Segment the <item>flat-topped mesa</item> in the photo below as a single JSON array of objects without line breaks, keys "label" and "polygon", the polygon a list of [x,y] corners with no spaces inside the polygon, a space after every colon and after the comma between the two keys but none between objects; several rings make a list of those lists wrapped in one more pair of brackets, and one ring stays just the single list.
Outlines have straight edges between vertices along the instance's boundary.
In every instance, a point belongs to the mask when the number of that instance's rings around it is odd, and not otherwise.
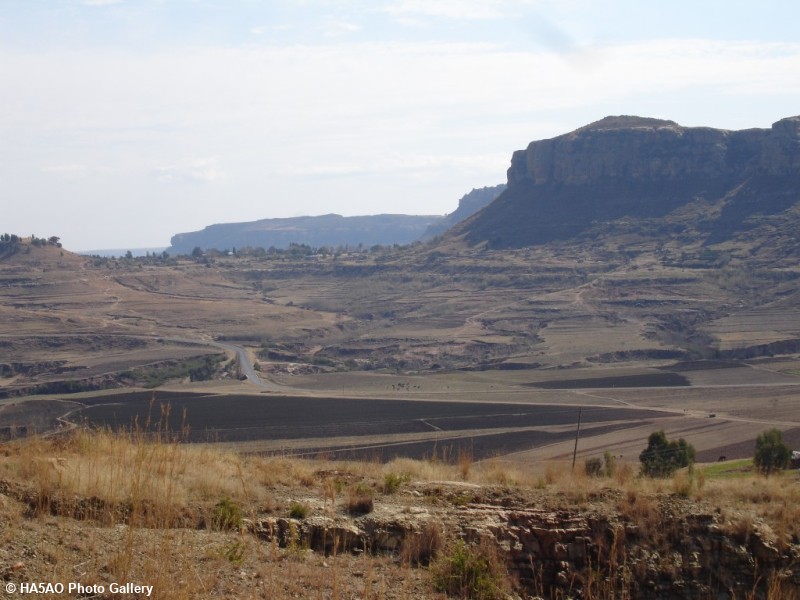
[{"label": "flat-topped mesa", "polygon": [[760,160],[760,166],[763,171],[772,174],[800,173],[800,116],[793,116],[781,120],[773,124],[769,134],[763,142]]},{"label": "flat-topped mesa", "polygon": [[739,131],[722,130],[705,127],[683,127],[672,121],[632,116],[610,116],[571,132],[551,139],[531,142],[526,149],[514,153],[508,175],[509,186],[527,179],[537,184],[556,183],[579,184],[602,180],[624,179],[638,181],[666,181],[699,177],[716,179],[736,174],[766,173],[773,174],[800,171],[800,117],[791,117],[777,122],[769,129],[754,129]]},{"label": "flat-topped mesa", "polygon": [[617,238],[613,245],[635,239],[667,245],[680,232],[684,244],[719,244],[727,241],[745,251],[753,246],[753,235],[762,240],[765,259],[790,258],[796,253],[790,237],[776,245],[767,231],[793,231],[798,217],[794,207],[800,205],[800,116],[782,119],[768,129],[723,130],[706,127],[684,127],[672,121],[631,116],[611,116],[552,139],[534,141],[524,150],[514,152],[505,191],[492,203],[450,231],[472,245],[484,243],[491,248],[521,247],[577,238],[599,240]]}]

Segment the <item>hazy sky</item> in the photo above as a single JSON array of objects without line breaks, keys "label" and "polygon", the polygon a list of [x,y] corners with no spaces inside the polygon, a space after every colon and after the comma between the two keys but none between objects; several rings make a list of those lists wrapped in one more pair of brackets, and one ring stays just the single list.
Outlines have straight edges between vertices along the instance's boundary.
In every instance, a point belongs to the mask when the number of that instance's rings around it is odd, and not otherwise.
[{"label": "hazy sky", "polygon": [[3,209],[0,232],[59,237],[72,250],[166,246],[174,233],[200,229],[208,224],[314,214],[448,214],[469,189],[503,182],[512,152],[533,140],[552,137],[615,113],[668,118],[688,126],[704,125],[732,129],[769,126],[780,118],[800,113],[800,3],[795,0],[671,0],[325,0],[0,0],[0,191]]}]

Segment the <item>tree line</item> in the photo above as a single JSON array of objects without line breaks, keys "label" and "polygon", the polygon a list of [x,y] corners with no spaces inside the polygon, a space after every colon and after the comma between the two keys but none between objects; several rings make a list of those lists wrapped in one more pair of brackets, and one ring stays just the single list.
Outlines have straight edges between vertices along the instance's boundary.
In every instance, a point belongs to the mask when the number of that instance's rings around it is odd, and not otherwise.
[{"label": "tree line", "polygon": [[0,253],[6,255],[15,253],[21,249],[21,247],[27,243],[33,246],[38,247],[53,246],[59,248],[63,247],[58,236],[51,236],[47,238],[40,238],[33,234],[28,238],[24,238],[16,234],[4,233],[0,235]]},{"label": "tree line", "polygon": [[[652,432],[648,439],[648,445],[639,455],[642,476],[657,478],[669,477],[681,468],[693,466],[695,459],[695,448],[682,438],[670,441],[666,438],[665,431]],[[783,442],[781,431],[774,428],[760,434],[756,439],[753,463],[754,469],[766,476],[779,472],[789,467],[792,460],[792,450]],[[607,451],[603,460],[595,457],[587,459],[584,472],[591,476],[610,476],[614,469],[614,459]]]}]

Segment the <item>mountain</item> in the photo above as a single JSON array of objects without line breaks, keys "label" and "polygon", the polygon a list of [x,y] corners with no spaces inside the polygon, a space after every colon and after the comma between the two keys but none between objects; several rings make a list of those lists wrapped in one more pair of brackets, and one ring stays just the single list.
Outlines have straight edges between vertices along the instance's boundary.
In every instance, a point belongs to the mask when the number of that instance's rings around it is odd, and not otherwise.
[{"label": "mountain", "polygon": [[459,201],[457,209],[453,212],[447,215],[441,220],[429,226],[422,238],[423,239],[429,239],[441,234],[478,211],[496,199],[506,188],[506,184],[499,184],[499,185],[474,189],[462,197]]},{"label": "mountain", "polygon": [[345,217],[334,213],[329,215],[266,219],[253,222],[209,225],[201,231],[175,234],[171,240],[170,254],[189,254],[196,247],[203,249],[215,248],[220,250],[245,247],[286,248],[292,243],[305,244],[315,247],[328,246],[359,246],[407,244],[420,238],[430,226],[442,220],[442,216],[416,216],[391,214]]},{"label": "mountain", "polygon": [[507,188],[495,201],[451,230],[472,245],[484,244],[492,248],[515,248],[571,240],[623,239],[667,243],[678,240],[686,244],[730,246],[731,251],[759,251],[767,245],[771,252],[800,254],[796,232],[800,219],[800,116],[781,119],[770,128],[732,131],[700,127],[683,127],[672,121],[630,116],[611,116],[556,138],[536,141],[512,155]]}]

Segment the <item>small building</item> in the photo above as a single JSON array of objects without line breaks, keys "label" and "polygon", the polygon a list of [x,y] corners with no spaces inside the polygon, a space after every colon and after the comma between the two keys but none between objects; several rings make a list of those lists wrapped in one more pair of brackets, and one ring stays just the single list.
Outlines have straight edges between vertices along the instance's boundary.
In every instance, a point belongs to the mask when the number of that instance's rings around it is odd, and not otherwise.
[{"label": "small building", "polygon": [[800,451],[792,451],[791,459],[790,460],[790,464],[791,468],[795,468],[800,469]]}]

